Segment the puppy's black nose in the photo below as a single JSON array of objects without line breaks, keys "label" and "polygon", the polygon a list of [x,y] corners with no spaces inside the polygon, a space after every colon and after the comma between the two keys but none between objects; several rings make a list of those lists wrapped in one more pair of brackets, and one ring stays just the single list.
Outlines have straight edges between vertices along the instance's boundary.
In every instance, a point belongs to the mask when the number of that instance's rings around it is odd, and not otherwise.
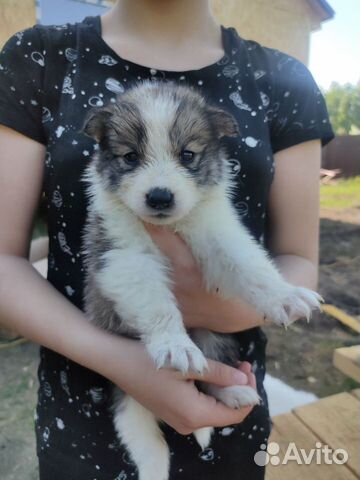
[{"label": "puppy's black nose", "polygon": [[167,209],[173,206],[174,202],[174,194],[170,190],[161,188],[155,188],[146,194],[146,202],[148,206],[156,210],[162,210]]}]

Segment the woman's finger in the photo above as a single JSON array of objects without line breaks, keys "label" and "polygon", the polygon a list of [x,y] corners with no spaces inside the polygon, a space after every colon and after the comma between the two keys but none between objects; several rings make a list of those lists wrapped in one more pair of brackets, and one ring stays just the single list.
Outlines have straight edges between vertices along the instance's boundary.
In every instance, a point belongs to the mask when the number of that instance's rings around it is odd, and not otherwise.
[{"label": "woman's finger", "polygon": [[165,255],[171,257],[175,255],[179,247],[183,247],[182,243],[184,243],[180,237],[168,229],[164,227],[157,226],[146,223],[143,224],[153,240],[162,251]]},{"label": "woman's finger", "polygon": [[244,407],[237,409],[233,409],[218,401],[214,398],[199,392],[201,396],[202,408],[200,416],[197,420],[200,426],[224,427],[229,425],[241,423],[252,410],[253,406]]},{"label": "woman's finger", "polygon": [[256,379],[255,375],[256,374],[250,373],[248,377],[249,379],[249,384],[252,388],[257,389]]},{"label": "woman's finger", "polygon": [[238,369],[247,375],[248,379],[248,385],[255,389],[256,389],[256,378],[253,372],[252,371],[252,367],[250,363],[248,362],[239,362],[238,365]]},{"label": "woman's finger", "polygon": [[203,375],[194,373],[189,374],[189,378],[225,387],[235,385],[244,385],[248,384],[248,375],[238,369],[229,366],[219,362],[208,359],[208,364],[209,368]]},{"label": "woman's finger", "polygon": [[178,235],[165,227],[155,226],[144,222],[145,227],[152,239],[160,249],[164,255],[168,257],[174,265],[180,265],[184,268],[194,268],[195,261],[191,251],[184,240]]},{"label": "woman's finger", "polygon": [[238,367],[241,371],[247,375],[251,373],[252,373],[252,367],[250,363],[245,361],[241,362],[239,362]]}]

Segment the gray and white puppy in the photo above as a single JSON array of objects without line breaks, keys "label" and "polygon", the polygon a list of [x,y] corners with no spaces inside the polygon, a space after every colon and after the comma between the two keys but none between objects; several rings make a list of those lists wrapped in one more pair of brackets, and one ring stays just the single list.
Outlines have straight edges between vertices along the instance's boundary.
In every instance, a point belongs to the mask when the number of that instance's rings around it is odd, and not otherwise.
[{"label": "gray and white puppy", "polygon": [[[231,335],[215,334],[205,330],[186,331],[183,320],[171,287],[169,262],[154,243],[144,226],[143,221],[165,226],[179,233],[189,246],[202,271],[206,287],[225,298],[241,297],[278,325],[287,325],[301,317],[310,317],[312,309],[319,307],[320,296],[315,292],[289,284],[282,277],[266,253],[240,222],[230,200],[231,183],[226,155],[220,144],[221,137],[239,135],[237,122],[228,112],[208,104],[200,93],[191,88],[170,83],[145,81],[134,86],[118,97],[115,103],[90,111],[83,130],[100,144],[86,171],[83,180],[88,182],[89,208],[83,240],[83,251],[86,269],[84,297],[86,316],[96,324],[115,333],[135,337],[143,342],[158,368],[169,365],[184,372],[192,369],[202,373],[207,366],[206,357],[228,362],[233,343]],[[138,468],[140,480],[168,480],[170,453],[156,418],[133,398],[119,391],[115,394],[114,419],[116,430]],[[204,385],[207,392],[232,408],[258,403],[259,398],[255,390],[248,386],[234,386],[226,388]],[[213,428],[204,428],[194,433],[202,448],[208,447]]]}]

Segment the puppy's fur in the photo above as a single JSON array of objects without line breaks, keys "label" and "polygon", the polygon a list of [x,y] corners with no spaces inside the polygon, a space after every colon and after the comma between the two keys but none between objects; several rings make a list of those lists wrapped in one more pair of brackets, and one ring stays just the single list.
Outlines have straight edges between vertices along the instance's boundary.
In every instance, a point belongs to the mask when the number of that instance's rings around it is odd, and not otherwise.
[{"label": "puppy's fur", "polygon": [[[118,97],[115,103],[91,111],[83,130],[98,142],[100,147],[87,168],[84,179],[88,183],[89,209],[84,236],[83,253],[85,257],[86,273],[84,296],[86,314],[92,322],[110,331],[140,339],[159,369],[167,364],[186,373],[190,368],[202,373],[207,366],[206,357],[232,364],[236,359],[232,336],[212,333],[206,330],[194,330],[188,335],[171,288],[169,263],[153,242],[143,225],[143,221],[166,226],[179,233],[190,247],[202,270],[207,289],[218,292],[223,298],[242,297],[276,324],[287,325],[300,317],[310,317],[311,310],[319,306],[320,297],[315,292],[291,285],[284,280],[264,251],[241,224],[230,200],[231,185],[226,156],[220,144],[222,136],[239,136],[237,121],[228,113],[208,104],[198,92],[190,88],[173,84],[147,81],[134,86]],[[114,406],[114,421],[117,432],[138,468],[140,480],[167,480],[169,471],[169,450],[155,417],[132,398],[117,389]],[[258,403],[259,397],[250,386],[219,387],[202,384],[205,391],[233,408]],[[194,433],[202,448],[208,447],[213,429],[205,428]]]}]

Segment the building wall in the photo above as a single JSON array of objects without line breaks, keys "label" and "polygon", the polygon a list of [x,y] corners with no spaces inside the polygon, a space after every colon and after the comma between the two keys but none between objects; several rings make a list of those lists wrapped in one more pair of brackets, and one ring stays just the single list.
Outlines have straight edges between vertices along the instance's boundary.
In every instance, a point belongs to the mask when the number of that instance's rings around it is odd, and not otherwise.
[{"label": "building wall", "polygon": [[[312,30],[319,28],[320,22],[307,0],[211,0],[214,14],[223,25],[235,27],[243,38],[256,40],[264,45],[280,49],[308,64],[310,35]],[[35,0],[0,0],[0,48],[11,34],[34,24],[36,20],[35,7]],[[103,11],[101,7],[68,0],[39,0],[40,7],[43,13],[42,23],[48,24],[79,20],[87,15],[97,14]]]},{"label": "building wall", "polygon": [[311,31],[320,27],[320,22],[307,0],[212,0],[212,8],[215,15],[222,24],[235,27],[242,38],[255,40],[267,46],[281,50],[297,58],[307,64],[309,57],[309,46]]},{"label": "building wall", "polygon": [[35,0],[0,0],[0,49],[9,37],[16,32],[33,25],[36,23],[36,17]]}]

